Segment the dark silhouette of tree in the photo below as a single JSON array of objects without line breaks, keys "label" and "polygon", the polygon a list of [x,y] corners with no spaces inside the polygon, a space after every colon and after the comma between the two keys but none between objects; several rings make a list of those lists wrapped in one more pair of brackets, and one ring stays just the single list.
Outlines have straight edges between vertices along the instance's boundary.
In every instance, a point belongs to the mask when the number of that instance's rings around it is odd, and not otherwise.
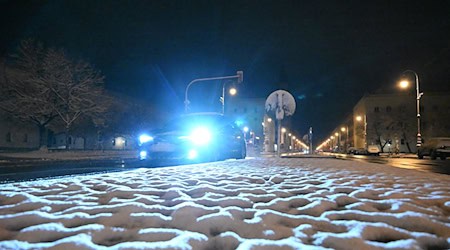
[{"label": "dark silhouette of tree", "polygon": [[[6,97],[2,101],[1,105],[4,110],[23,120],[29,120],[33,122],[45,131],[49,124],[57,119],[63,123],[67,137],[71,128],[82,116],[91,118],[95,124],[105,123],[103,118],[111,103],[111,99],[105,92],[103,86],[104,76],[88,63],[81,60],[75,61],[68,57],[62,49],[46,49],[39,43],[32,40],[26,40],[21,42],[16,54],[11,55],[10,74],[6,74],[5,89],[1,88]],[[41,133],[41,146],[45,145]],[[66,137],[66,149],[68,149],[68,141]]]},{"label": "dark silhouette of tree", "polygon": [[42,79],[45,75],[44,64],[44,59],[46,52],[42,44],[31,40],[22,41],[16,53],[9,58],[9,65],[6,61],[3,65],[0,94],[0,108],[17,118],[24,121],[30,121],[38,126],[40,135],[40,147],[47,145],[47,138],[44,136],[50,122],[57,117],[57,113],[53,108],[51,102],[56,98],[49,88],[49,83]]}]

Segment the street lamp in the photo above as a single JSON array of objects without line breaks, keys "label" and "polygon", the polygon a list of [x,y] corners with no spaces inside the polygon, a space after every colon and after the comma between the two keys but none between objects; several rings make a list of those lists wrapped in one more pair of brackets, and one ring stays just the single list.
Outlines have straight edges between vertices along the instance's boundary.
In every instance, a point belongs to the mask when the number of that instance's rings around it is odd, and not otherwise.
[{"label": "street lamp", "polygon": [[340,133],[336,132],[335,135],[337,142],[337,149],[340,153],[341,141],[341,137]]},{"label": "street lamp", "polygon": [[[410,73],[414,74],[415,78],[416,90],[416,96],[417,116],[417,142],[416,146],[419,147],[420,147],[422,142],[421,138],[420,119],[420,98],[422,97],[423,93],[420,92],[419,87],[419,78],[416,72],[415,72],[411,70],[407,70],[403,72],[403,75],[407,74],[405,73]],[[409,81],[405,79],[399,83],[400,87],[404,89],[408,87],[409,85]]]},{"label": "street lamp", "polygon": [[[222,96],[220,97],[220,101],[222,104],[222,114],[225,114],[225,87],[226,83],[228,83],[226,80],[223,84],[222,89]],[[233,96],[236,95],[237,91],[238,90],[234,87],[231,87],[229,90],[229,94]]]},{"label": "street lamp", "polygon": [[[185,110],[186,114],[188,111],[188,107],[190,102],[188,98],[188,93],[189,87],[193,84],[197,82],[208,81],[217,80],[236,79],[238,83],[242,83],[243,79],[243,71],[237,71],[236,75],[228,76],[215,77],[203,78],[195,79],[190,82],[187,86],[185,90],[185,101],[184,99]],[[224,110],[224,107],[225,103],[223,97],[224,99],[224,93],[225,83],[223,84],[222,101],[223,99],[222,104],[223,105],[222,110]]]},{"label": "street lamp", "polygon": [[343,127],[345,126],[341,127],[341,131],[344,132],[346,132],[345,146],[344,149],[345,147],[345,152],[347,152],[348,146],[348,139],[349,135],[348,126]]},{"label": "street lamp", "polygon": [[363,122],[363,127],[364,143],[364,148],[366,148],[367,140],[367,120],[366,115],[360,116],[362,115],[358,115],[357,117],[356,115],[356,120],[359,122]]}]

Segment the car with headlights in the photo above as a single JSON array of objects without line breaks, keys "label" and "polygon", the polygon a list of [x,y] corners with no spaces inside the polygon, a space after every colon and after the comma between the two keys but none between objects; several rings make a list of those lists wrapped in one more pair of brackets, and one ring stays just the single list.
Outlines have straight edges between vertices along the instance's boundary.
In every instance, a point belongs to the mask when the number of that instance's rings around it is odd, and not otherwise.
[{"label": "car with headlights", "polygon": [[424,143],[418,149],[417,154],[419,159],[423,159],[425,157],[423,156],[428,156],[432,159],[435,160],[438,156],[441,160],[445,160],[448,157],[450,156],[450,138],[448,137],[438,137],[436,138],[431,138],[427,140],[424,140]]},{"label": "car with headlights", "polygon": [[160,129],[139,136],[139,156],[140,160],[145,160],[162,161],[166,160],[175,161],[183,163],[200,162],[222,160],[230,158],[242,159],[246,157],[246,144],[242,129],[232,120],[218,113],[194,113],[183,115],[169,122]]}]

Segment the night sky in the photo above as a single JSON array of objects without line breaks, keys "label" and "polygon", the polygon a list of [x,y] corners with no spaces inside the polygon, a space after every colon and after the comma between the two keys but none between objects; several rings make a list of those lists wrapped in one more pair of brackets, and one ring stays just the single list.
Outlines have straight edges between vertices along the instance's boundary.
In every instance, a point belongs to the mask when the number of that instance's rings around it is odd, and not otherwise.
[{"label": "night sky", "polygon": [[[450,91],[450,1],[243,1],[155,1],[109,1],[105,0],[41,1],[0,0],[0,56],[4,56],[14,51],[20,40],[27,38],[36,38],[50,47],[64,48],[72,57],[87,60],[106,75],[106,88],[151,103],[158,104],[172,112],[182,112],[185,86],[193,79],[214,76],[235,75],[237,70],[244,70],[244,83],[238,87],[240,97],[267,97],[272,91],[282,88],[291,92],[297,98],[297,111],[294,118],[294,128],[303,135],[311,125],[315,128],[316,135],[325,136],[351,113],[353,107],[364,94],[382,91],[386,93],[396,92],[395,84],[405,69],[412,69],[419,74],[423,91]],[[202,100],[220,106],[218,99],[223,85],[215,82],[195,85],[190,92],[191,101]]]}]

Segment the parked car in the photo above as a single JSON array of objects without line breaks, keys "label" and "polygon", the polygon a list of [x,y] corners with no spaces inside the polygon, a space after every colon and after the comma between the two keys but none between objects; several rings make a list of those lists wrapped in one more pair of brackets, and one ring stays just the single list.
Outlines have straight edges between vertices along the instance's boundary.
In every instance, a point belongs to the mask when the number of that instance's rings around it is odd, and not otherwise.
[{"label": "parked car", "polygon": [[367,154],[372,155],[377,155],[377,156],[379,155],[381,151],[379,146],[377,145],[368,145],[367,148]]},{"label": "parked car", "polygon": [[238,127],[236,123],[220,114],[214,113],[193,113],[191,114],[183,115],[171,121],[160,129],[148,134],[142,134],[139,138],[140,143],[139,158],[142,160],[171,160],[183,162],[199,162],[221,160],[231,158],[242,159],[246,157],[246,144],[242,130]]},{"label": "parked car", "polygon": [[434,160],[438,157],[443,160],[447,159],[445,158],[449,156],[450,156],[450,138],[446,137],[440,137],[438,138],[432,138],[428,140],[425,140],[421,147],[418,148],[418,150],[417,154],[419,159],[423,159],[425,157],[423,156],[428,156],[432,159]]},{"label": "parked car", "polygon": [[354,147],[348,147],[347,152],[347,154],[355,154],[356,150],[356,148]]},{"label": "parked car", "polygon": [[357,155],[367,155],[368,153],[366,149],[364,148],[356,148],[354,154]]}]

